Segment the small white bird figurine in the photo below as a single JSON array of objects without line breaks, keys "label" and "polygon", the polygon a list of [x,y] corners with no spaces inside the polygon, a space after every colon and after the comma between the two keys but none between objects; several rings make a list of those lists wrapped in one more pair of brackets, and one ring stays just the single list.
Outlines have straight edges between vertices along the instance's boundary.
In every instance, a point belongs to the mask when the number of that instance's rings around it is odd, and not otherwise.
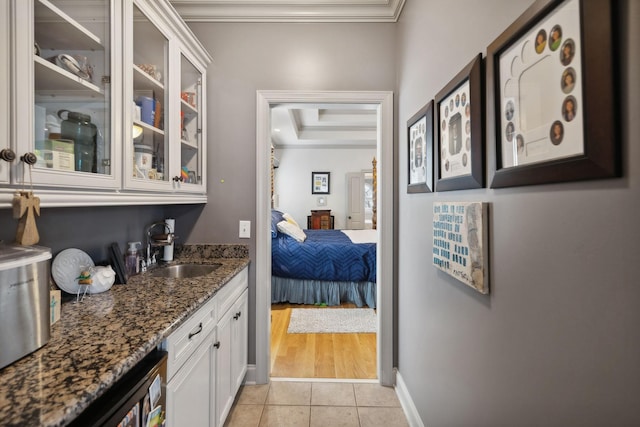
[{"label": "small white bird figurine", "polygon": [[92,268],[92,277],[93,281],[92,288],[92,293],[98,293],[107,291],[111,288],[115,281],[115,272],[111,266],[96,266]]}]

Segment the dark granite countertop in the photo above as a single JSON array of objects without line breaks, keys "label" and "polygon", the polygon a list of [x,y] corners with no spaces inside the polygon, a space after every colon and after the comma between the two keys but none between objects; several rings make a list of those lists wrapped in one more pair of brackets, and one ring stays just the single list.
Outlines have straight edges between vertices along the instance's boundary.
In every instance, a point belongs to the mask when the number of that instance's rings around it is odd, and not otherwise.
[{"label": "dark granite countertop", "polygon": [[127,285],[115,285],[107,292],[86,296],[83,302],[70,301],[61,305],[61,320],[52,325],[50,341],[42,348],[0,371],[0,426],[63,426],[68,424],[94,400],[102,394],[174,330],[234,276],[249,264],[247,245],[184,245],[176,254],[176,262],[219,263],[220,267],[206,276],[193,279],[170,279],[154,278],[144,274],[132,277]]}]

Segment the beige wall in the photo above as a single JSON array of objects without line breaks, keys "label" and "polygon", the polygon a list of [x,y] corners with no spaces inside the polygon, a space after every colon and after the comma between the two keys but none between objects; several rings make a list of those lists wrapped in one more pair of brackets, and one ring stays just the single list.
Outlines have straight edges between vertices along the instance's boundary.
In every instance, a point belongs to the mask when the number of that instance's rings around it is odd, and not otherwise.
[{"label": "beige wall", "polygon": [[[622,1],[622,22],[617,26],[622,32],[622,114],[618,116],[623,132],[624,178],[494,190],[488,189],[412,195],[406,194],[405,146],[400,143],[399,218],[399,371],[426,426],[623,426],[640,425],[637,391],[640,384],[640,342],[638,338],[640,289],[637,278],[640,199],[639,103],[640,2]],[[403,127],[411,116],[430,99],[478,52],[486,53],[486,46],[532,3],[528,0],[474,1],[429,0],[407,1],[398,26],[398,138],[402,141]],[[485,297],[435,269],[430,263],[432,227],[430,221],[433,201],[472,201],[490,203],[490,295]]]}]

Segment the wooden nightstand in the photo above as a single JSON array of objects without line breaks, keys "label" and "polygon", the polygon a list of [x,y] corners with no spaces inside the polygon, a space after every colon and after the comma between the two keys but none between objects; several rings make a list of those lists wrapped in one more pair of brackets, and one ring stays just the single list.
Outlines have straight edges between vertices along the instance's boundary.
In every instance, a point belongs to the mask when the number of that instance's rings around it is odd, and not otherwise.
[{"label": "wooden nightstand", "polygon": [[311,215],[307,217],[307,229],[334,229],[334,216],[330,214],[331,210],[311,210]]}]

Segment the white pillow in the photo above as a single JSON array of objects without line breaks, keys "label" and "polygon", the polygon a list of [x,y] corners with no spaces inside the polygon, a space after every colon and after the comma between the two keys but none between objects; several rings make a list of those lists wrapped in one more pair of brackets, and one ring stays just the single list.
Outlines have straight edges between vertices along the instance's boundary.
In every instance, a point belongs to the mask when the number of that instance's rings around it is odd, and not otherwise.
[{"label": "white pillow", "polygon": [[292,224],[301,229],[301,228],[299,225],[291,215],[287,213],[284,213],[282,216],[285,220]]},{"label": "white pillow", "polygon": [[277,228],[279,232],[283,233],[292,237],[299,242],[304,242],[307,236],[301,228],[291,223],[286,220],[283,220],[277,224]]}]

